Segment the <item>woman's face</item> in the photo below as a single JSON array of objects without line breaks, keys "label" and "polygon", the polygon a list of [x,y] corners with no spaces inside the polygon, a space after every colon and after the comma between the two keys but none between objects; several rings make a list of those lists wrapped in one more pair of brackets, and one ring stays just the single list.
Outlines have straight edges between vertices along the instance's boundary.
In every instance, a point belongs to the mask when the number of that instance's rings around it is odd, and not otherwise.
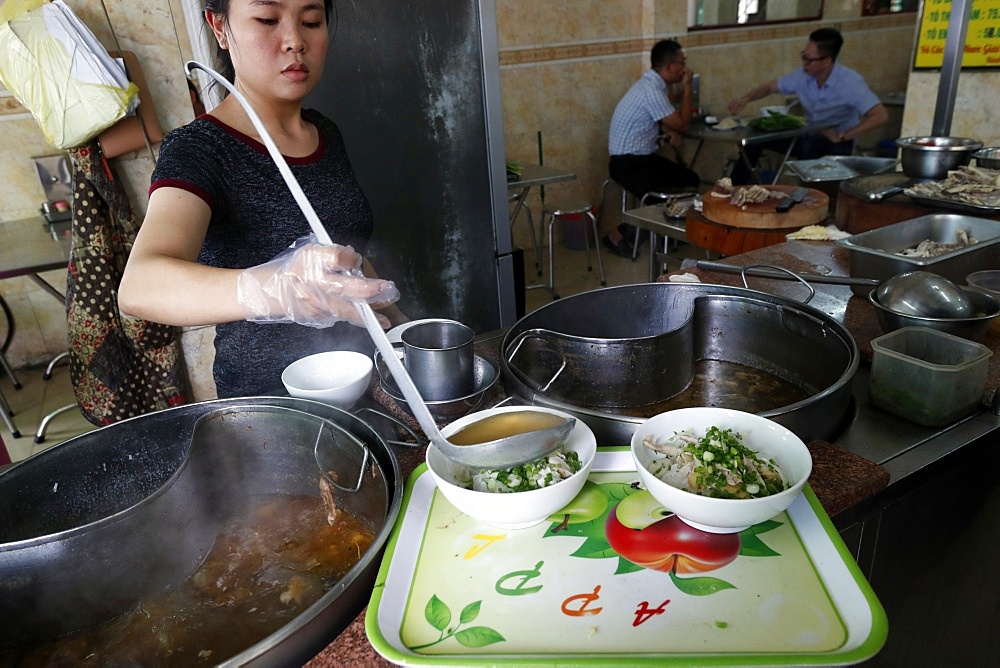
[{"label": "woman's face", "polygon": [[206,16],[220,45],[229,51],[236,75],[236,86],[251,96],[270,97],[288,101],[301,101],[320,81],[329,40],[323,0],[231,0],[228,19],[207,11]]}]

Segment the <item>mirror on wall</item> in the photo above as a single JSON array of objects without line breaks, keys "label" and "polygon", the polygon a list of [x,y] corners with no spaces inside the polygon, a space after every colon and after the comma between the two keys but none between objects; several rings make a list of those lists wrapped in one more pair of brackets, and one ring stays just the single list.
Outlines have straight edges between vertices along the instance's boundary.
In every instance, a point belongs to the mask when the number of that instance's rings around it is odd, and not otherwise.
[{"label": "mirror on wall", "polygon": [[814,20],[822,17],[823,0],[690,0],[689,11],[689,27],[694,29],[705,28],[728,27],[800,20]]}]

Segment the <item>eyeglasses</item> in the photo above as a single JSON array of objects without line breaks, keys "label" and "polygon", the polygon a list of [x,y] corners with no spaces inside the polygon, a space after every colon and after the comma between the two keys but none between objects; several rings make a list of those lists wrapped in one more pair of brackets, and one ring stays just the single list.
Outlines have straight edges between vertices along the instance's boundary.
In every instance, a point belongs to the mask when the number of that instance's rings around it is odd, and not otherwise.
[{"label": "eyeglasses", "polygon": [[806,56],[804,53],[800,53],[800,58],[803,63],[808,63],[817,62],[825,59],[829,56],[825,56],[815,57],[816,58]]}]

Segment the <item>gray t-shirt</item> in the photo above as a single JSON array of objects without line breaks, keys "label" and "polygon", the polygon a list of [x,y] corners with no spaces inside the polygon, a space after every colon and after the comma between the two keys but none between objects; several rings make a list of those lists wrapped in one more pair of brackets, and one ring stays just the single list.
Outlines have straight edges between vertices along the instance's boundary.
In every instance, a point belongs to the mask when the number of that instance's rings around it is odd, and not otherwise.
[{"label": "gray t-shirt", "polygon": [[[213,211],[198,261],[206,265],[227,268],[245,268],[268,262],[311,229],[263,144],[243,134],[207,114],[165,135],[149,192],[161,187],[178,187],[201,197]],[[364,331],[343,322],[324,330],[292,324],[259,324],[240,321],[217,325],[214,373],[219,397],[248,396],[283,392],[279,374],[289,363],[308,354],[334,349],[352,349],[371,354],[373,346]],[[313,110],[303,110],[303,118],[318,127],[321,139],[314,155],[285,160],[335,243],[352,246],[362,254],[374,228],[371,209],[353,173],[340,132],[333,122]]]}]

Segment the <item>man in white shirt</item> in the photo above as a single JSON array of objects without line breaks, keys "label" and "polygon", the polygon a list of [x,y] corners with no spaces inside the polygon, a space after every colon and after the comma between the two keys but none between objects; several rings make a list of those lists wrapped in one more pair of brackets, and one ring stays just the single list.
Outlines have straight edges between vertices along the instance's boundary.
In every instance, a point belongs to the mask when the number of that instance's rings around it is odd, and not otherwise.
[{"label": "man in white shirt", "polygon": [[[609,134],[609,173],[612,179],[639,199],[648,192],[673,192],[697,188],[701,180],[696,173],[680,164],[660,155],[658,151],[663,143],[679,147],[682,140],[681,133],[687,129],[694,112],[692,105],[692,71],[687,68],[685,55],[681,46],[675,39],[657,41],[651,51],[651,66],[620,100],[612,116]],[[626,240],[624,227],[610,231],[604,238],[604,244],[620,255],[631,257],[631,238]],[[668,95],[668,85],[682,83],[679,106],[675,108]]]}]

